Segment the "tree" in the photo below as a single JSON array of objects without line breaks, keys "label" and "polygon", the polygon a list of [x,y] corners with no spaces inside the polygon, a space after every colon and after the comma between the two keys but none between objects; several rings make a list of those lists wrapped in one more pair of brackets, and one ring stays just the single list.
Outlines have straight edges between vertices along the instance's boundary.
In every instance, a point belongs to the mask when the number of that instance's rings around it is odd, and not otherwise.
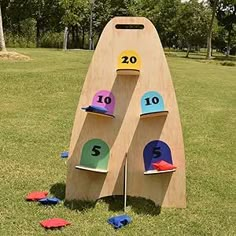
[{"label": "tree", "polygon": [[[88,31],[89,27],[89,23],[90,7],[89,0],[84,1],[82,0],[61,0],[61,5],[64,10],[64,14],[62,18],[62,22],[66,28],[67,26],[68,28],[68,38],[71,34],[72,39],[70,44],[74,48],[81,46],[79,47],[84,48],[85,40],[85,35]],[[79,34],[81,34],[81,44],[79,44]]]},{"label": "tree", "polygon": [[101,35],[102,31],[105,26],[109,21],[109,20],[115,16],[126,16],[128,15],[127,2],[126,0],[95,0],[94,3],[94,21],[93,19],[94,25],[94,32],[99,36]]},{"label": "tree", "polygon": [[163,45],[165,47],[171,47],[177,43],[177,30],[178,26],[177,21],[177,16],[179,15],[179,11],[181,2],[180,0],[160,0],[156,7],[157,14],[156,12],[157,17],[156,22],[153,23],[156,27]]},{"label": "tree", "polygon": [[60,20],[64,12],[61,7],[60,5],[60,1],[58,0],[29,0],[25,2],[27,2],[26,9],[30,9],[29,13],[30,13],[31,18],[32,16],[36,21],[36,46],[39,47],[40,45],[40,41],[42,36],[45,32],[55,30],[53,31],[59,30],[57,29],[62,30],[62,25],[60,25]]},{"label": "tree", "polygon": [[2,19],[1,4],[0,6],[0,51],[6,51],[5,41],[4,39],[3,26]]},{"label": "tree", "polygon": [[191,49],[193,46],[197,46],[201,45],[204,41],[206,37],[206,32],[207,24],[209,17],[209,13],[202,3],[200,3],[196,0],[190,0],[189,2],[185,2],[181,4],[180,10],[180,14],[177,20],[178,28],[178,36],[181,41],[182,45],[183,46],[187,46],[187,52],[186,57],[188,57]]},{"label": "tree", "polygon": [[234,0],[224,0],[220,2],[220,3],[217,10],[217,18],[220,25],[224,27],[224,29],[228,32],[227,39],[227,45],[226,56],[229,56],[230,52],[231,41],[231,37],[235,34],[236,30],[236,1]]},{"label": "tree", "polygon": [[143,16],[149,18],[155,26],[158,32],[161,41],[164,47],[170,47],[176,44],[177,36],[176,32],[177,30],[176,20],[181,2],[180,0],[132,0],[134,1],[129,1],[128,5],[129,13],[134,16]]},{"label": "tree", "polygon": [[4,21],[4,25],[6,29],[5,33],[11,35],[10,39],[18,38],[16,39],[22,38],[24,42],[24,40],[29,40],[33,42],[36,42],[36,46],[40,46],[40,41],[43,35],[48,32],[61,32],[62,30],[61,18],[63,14],[63,10],[60,5],[58,0],[0,0],[2,4],[4,10],[3,15]]},{"label": "tree", "polygon": [[[60,0],[65,13],[63,17],[62,16],[62,21],[64,25],[68,27],[69,33],[72,37],[72,47],[76,47],[80,46],[83,48],[88,45],[86,43],[87,34],[90,41],[90,48],[93,48],[94,41],[99,37],[104,27],[111,18],[115,16],[123,16],[128,15],[127,4],[127,0],[94,0],[96,1],[88,0]],[[92,26],[92,33],[90,30]]]},{"label": "tree", "polygon": [[127,1],[126,5],[128,9],[129,14],[133,16],[141,16],[146,17],[154,23],[157,22],[158,13],[159,11],[158,6],[158,2],[159,4],[160,0],[130,0],[132,1]]},{"label": "tree", "polygon": [[210,0],[210,4],[212,8],[212,13],[210,22],[208,30],[207,39],[207,54],[206,58],[209,59],[211,59],[212,51],[212,35],[213,25],[216,13],[218,2],[220,0]]}]

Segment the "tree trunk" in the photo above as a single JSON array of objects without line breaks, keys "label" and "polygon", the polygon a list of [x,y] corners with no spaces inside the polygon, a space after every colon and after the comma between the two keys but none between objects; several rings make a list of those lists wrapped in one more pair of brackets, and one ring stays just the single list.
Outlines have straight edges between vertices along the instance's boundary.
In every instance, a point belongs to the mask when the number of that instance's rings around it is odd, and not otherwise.
[{"label": "tree trunk", "polygon": [[227,48],[226,57],[229,57],[230,53],[230,49],[231,37],[231,28],[228,32],[228,37],[227,44]]},{"label": "tree trunk", "polygon": [[75,46],[75,28],[73,25],[71,29],[72,37],[72,47],[74,50]]},{"label": "tree trunk", "polygon": [[84,46],[85,42],[85,31],[83,27],[82,30],[82,47],[84,50],[85,46],[85,44]]},{"label": "tree trunk", "polygon": [[188,58],[189,57],[190,49],[191,51],[191,46],[192,45],[188,44],[187,53],[185,57]]},{"label": "tree trunk", "polygon": [[37,20],[36,25],[36,46],[37,48],[40,47],[40,24],[39,20]]},{"label": "tree trunk", "polygon": [[75,27],[75,47],[78,48],[79,48],[79,29],[77,24]]},{"label": "tree trunk", "polygon": [[68,26],[68,30],[67,43],[67,49],[71,49],[72,48],[71,44],[72,46],[71,32],[72,28],[71,30],[71,26]]},{"label": "tree trunk", "polygon": [[67,50],[67,46],[68,34],[68,27],[65,27],[64,32],[64,37],[63,46],[63,50],[66,51]]},{"label": "tree trunk", "polygon": [[214,20],[216,12],[216,11],[218,0],[215,0],[213,4],[212,13],[212,15],[210,25],[208,30],[207,43],[207,52],[206,59],[211,59],[212,51],[212,33]]},{"label": "tree trunk", "polygon": [[0,7],[0,51],[6,51],[6,49],[4,37],[3,28],[2,17],[1,8],[1,4]]}]

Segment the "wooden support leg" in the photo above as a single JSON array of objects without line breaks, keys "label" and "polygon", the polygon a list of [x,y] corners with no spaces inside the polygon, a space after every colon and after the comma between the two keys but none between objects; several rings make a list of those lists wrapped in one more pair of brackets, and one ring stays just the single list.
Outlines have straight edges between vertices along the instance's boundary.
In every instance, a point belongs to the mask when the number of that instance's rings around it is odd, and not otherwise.
[{"label": "wooden support leg", "polygon": [[126,152],[125,159],[124,174],[124,212],[126,212],[127,200],[127,169],[128,171],[127,162],[127,154]]}]

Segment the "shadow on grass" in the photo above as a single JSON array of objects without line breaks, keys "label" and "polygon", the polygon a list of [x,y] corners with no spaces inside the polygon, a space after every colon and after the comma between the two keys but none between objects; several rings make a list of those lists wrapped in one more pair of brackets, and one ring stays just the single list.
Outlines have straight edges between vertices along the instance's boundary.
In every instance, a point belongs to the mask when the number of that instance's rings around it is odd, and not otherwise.
[{"label": "shadow on grass", "polygon": [[64,200],[65,198],[65,183],[57,183],[53,185],[52,185],[50,189],[50,193],[61,200]]},{"label": "shadow on grass", "polygon": [[229,57],[225,56],[217,56],[213,58],[214,60],[219,61],[229,61],[236,62],[236,57],[234,56],[227,56]]},{"label": "shadow on grass", "polygon": [[[84,201],[80,200],[64,201],[64,206],[72,210],[77,210],[82,212],[87,210],[88,209],[95,208],[97,202],[100,201],[105,203],[109,206],[109,210],[114,212],[118,212],[123,211],[124,207],[123,196],[108,196],[110,197],[106,197],[96,200],[98,201],[92,202],[94,201]],[[138,197],[132,197],[128,196],[127,199],[127,207],[132,209],[135,213],[140,214],[159,215],[161,211],[161,207],[160,206],[156,206],[154,202],[150,200],[144,198]],[[65,200],[65,183],[57,183],[53,185],[52,185],[50,189],[50,193],[61,200]]]},{"label": "shadow on grass", "polygon": [[[64,206],[72,210],[78,210],[83,212],[85,210],[90,208],[94,208],[96,204],[96,202],[86,201],[77,200],[73,200],[71,201],[64,201]],[[50,189],[50,193],[55,197],[59,198],[61,200],[65,200],[65,193],[66,187],[65,183],[55,183],[57,184],[52,185]]]},{"label": "shadow on grass", "polygon": [[[156,206],[154,202],[148,199],[147,199],[140,197],[134,197],[128,196],[127,199],[127,207],[132,209],[135,213],[140,214],[159,215],[161,212],[161,208],[160,206]],[[122,196],[111,196],[102,198],[101,199],[97,201],[103,201],[107,204],[109,205],[109,210],[112,211],[116,212],[117,211],[123,211],[124,209],[124,197]]]}]

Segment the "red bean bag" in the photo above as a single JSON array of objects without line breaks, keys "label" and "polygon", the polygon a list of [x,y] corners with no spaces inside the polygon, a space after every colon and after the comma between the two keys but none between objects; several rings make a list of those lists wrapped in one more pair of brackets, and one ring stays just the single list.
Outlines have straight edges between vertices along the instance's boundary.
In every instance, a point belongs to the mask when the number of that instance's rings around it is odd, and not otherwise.
[{"label": "red bean bag", "polygon": [[152,163],[152,165],[156,170],[161,171],[173,170],[177,168],[173,165],[165,161],[161,160],[161,161],[154,163]]},{"label": "red bean bag", "polygon": [[44,227],[45,228],[49,229],[52,228],[56,228],[63,227],[67,225],[70,225],[71,223],[63,219],[59,218],[52,218],[50,219],[44,220],[40,222],[40,225]]},{"label": "red bean bag", "polygon": [[37,201],[44,198],[48,195],[48,192],[33,192],[29,193],[26,197],[26,200],[29,201]]}]

